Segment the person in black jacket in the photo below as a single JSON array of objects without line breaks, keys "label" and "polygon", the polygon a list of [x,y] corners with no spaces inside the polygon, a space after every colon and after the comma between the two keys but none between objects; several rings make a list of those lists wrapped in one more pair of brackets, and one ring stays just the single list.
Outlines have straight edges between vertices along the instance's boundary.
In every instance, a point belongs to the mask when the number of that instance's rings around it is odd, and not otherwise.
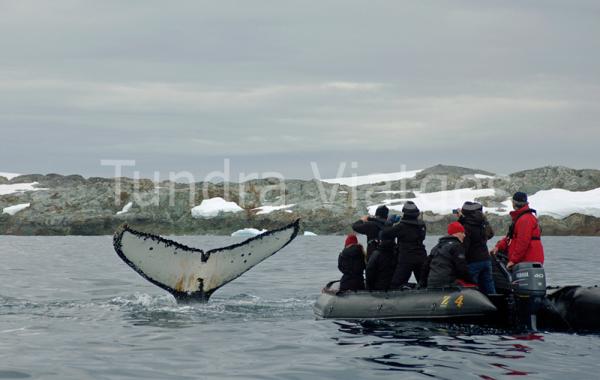
[{"label": "person in black jacket", "polygon": [[471,281],[465,257],[464,249],[462,245],[465,235],[465,229],[459,222],[454,222],[448,225],[448,236],[441,237],[438,243],[432,250],[426,261],[421,276],[422,280],[421,287],[436,288],[451,286],[458,284],[457,280],[469,282]]},{"label": "person in black jacket", "polygon": [[486,294],[495,294],[496,292],[492,275],[492,264],[490,255],[487,246],[487,241],[493,236],[493,232],[482,211],[482,205],[474,202],[465,202],[459,212],[459,221],[465,229],[465,238],[463,244],[465,251],[466,260],[469,270],[470,275],[474,283],[478,284],[481,291]]},{"label": "person in black jacket", "polygon": [[340,282],[339,290],[344,291],[348,290],[353,291],[365,289],[364,279],[365,261],[365,253],[363,247],[359,244],[356,235],[350,233],[345,240],[345,247],[338,257],[338,268],[342,274]]},{"label": "person in black jacket", "polygon": [[367,260],[373,252],[378,246],[380,239],[380,234],[385,226],[389,214],[389,210],[384,204],[376,209],[375,217],[365,216],[352,225],[352,229],[357,233],[362,234],[367,236]]},{"label": "person in black jacket", "polygon": [[366,270],[366,281],[367,289],[372,290],[382,290],[386,291],[390,289],[392,278],[396,265],[396,254],[394,240],[382,240],[377,248],[368,259]]},{"label": "person in black jacket", "polygon": [[397,243],[397,262],[391,285],[392,288],[399,288],[408,282],[412,272],[419,283],[423,264],[428,256],[423,242],[426,236],[426,227],[424,222],[419,219],[420,211],[413,201],[407,201],[403,206],[402,212],[403,214],[400,222],[391,227],[386,227],[382,233],[382,239],[386,239],[391,240],[396,239]]}]

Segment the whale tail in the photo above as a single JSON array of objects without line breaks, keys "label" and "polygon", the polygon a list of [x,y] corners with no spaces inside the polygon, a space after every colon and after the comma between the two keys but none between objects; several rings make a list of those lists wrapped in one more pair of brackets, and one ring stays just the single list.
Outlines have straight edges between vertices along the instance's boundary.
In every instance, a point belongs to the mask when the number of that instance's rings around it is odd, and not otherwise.
[{"label": "whale tail", "polygon": [[137,231],[126,225],[121,226],[115,233],[113,239],[114,248],[121,259],[147,280],[171,293],[179,301],[207,301],[214,291],[235,279],[262,261],[273,255],[287,245],[297,236],[299,228],[299,219],[292,223],[279,229],[271,230],[237,244],[207,251],[187,246],[155,235]]}]

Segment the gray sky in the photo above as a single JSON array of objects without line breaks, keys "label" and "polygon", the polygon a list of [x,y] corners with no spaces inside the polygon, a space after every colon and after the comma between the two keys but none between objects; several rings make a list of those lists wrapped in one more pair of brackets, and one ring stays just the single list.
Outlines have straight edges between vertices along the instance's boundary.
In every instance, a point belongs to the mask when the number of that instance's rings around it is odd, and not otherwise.
[{"label": "gray sky", "polygon": [[392,1],[147,1],[56,1],[0,0],[0,171],[78,173],[85,175],[112,175],[112,168],[100,166],[100,159],[134,159],[145,177],[155,171],[190,171],[200,176],[223,167],[223,158],[231,159],[231,172],[278,171],[289,177],[311,177],[310,161],[318,162],[322,176],[334,176],[340,161],[357,161],[359,174],[423,168],[438,163],[476,167],[502,173],[551,164],[582,168],[600,168],[600,3],[596,1]]}]

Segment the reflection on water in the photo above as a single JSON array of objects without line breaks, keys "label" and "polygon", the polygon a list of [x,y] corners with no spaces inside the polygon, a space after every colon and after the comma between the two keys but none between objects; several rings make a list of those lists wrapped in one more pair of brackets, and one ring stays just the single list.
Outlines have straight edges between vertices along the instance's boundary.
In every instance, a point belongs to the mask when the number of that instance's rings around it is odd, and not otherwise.
[{"label": "reflection on water", "polygon": [[[354,345],[365,347],[379,346],[380,355],[359,358],[375,365],[378,369],[386,371],[408,371],[434,378],[447,378],[449,369],[459,371],[464,370],[462,357],[482,356],[491,373],[480,373],[479,377],[486,379],[493,379],[498,375],[528,375],[533,373],[512,368],[512,360],[517,365],[517,360],[525,359],[534,349],[526,343],[533,341],[544,342],[544,335],[535,333],[520,335],[504,335],[502,330],[493,329],[470,325],[445,325],[422,322],[395,322],[383,321],[341,322],[334,322],[342,334],[333,338],[339,346]],[[442,371],[445,375],[437,374]]]}]

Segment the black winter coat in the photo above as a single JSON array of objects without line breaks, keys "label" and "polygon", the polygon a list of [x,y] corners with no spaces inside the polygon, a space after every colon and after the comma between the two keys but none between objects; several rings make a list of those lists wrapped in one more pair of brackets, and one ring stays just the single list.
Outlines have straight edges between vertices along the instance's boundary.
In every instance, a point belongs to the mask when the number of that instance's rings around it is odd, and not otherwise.
[{"label": "black winter coat", "polygon": [[380,233],[383,229],[385,227],[386,219],[369,217],[367,221],[359,220],[352,225],[352,229],[357,233],[361,234],[366,235],[367,239],[367,257],[369,257],[378,246],[380,238]]},{"label": "black winter coat", "polygon": [[436,288],[450,286],[455,284],[457,279],[459,279],[470,282],[471,280],[465,257],[464,249],[459,239],[453,236],[446,236],[439,239],[438,243],[432,250],[425,263],[421,277],[426,283],[420,284],[429,288]]},{"label": "black winter coat", "polygon": [[361,290],[365,289],[364,280],[364,276],[363,274],[366,267],[365,263],[365,259],[362,246],[357,244],[354,244],[344,249],[338,256],[338,268],[343,274],[340,281],[340,291],[351,290]]},{"label": "black winter coat", "polygon": [[401,262],[422,262],[425,258],[427,253],[423,242],[426,236],[426,227],[423,221],[416,219],[403,219],[400,222],[391,227],[385,228],[382,233],[382,238],[385,240],[397,240],[398,256],[398,260]]},{"label": "black winter coat", "polygon": [[386,290],[390,289],[392,279],[396,265],[396,254],[393,241],[382,241],[378,248],[373,252],[368,261],[366,268],[366,279],[367,289],[372,290]]},{"label": "black winter coat", "polygon": [[475,211],[461,216],[458,221],[462,224],[465,229],[465,238],[463,244],[467,263],[488,260],[491,258],[487,247],[487,242],[493,235],[493,231],[489,225],[481,211]]}]

